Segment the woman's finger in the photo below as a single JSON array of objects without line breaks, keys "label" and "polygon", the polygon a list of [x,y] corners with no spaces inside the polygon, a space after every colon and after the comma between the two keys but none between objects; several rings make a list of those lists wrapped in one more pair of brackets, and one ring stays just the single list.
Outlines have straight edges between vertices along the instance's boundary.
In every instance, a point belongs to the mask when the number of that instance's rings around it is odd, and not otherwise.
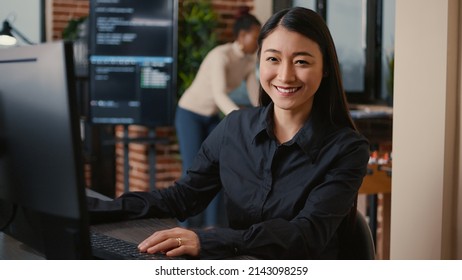
[{"label": "woman's finger", "polygon": [[178,256],[186,254],[196,256],[199,254],[200,247],[198,238],[195,232],[186,229],[180,228],[174,228],[170,229],[156,232],[150,236],[140,243],[138,247],[141,252],[155,253],[162,252],[166,253],[168,257],[169,256]]}]

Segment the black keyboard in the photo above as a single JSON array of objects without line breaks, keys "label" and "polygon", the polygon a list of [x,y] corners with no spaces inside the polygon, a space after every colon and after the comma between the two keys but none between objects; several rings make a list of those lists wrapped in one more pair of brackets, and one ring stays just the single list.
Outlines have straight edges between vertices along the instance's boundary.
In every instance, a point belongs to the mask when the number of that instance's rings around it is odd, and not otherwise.
[{"label": "black keyboard", "polygon": [[154,254],[142,253],[139,251],[136,244],[120,239],[96,232],[91,232],[90,236],[91,238],[92,252],[94,257],[101,259],[118,260],[138,259],[143,260],[158,260],[179,259],[177,258],[172,258],[168,257],[163,254],[159,253]]}]

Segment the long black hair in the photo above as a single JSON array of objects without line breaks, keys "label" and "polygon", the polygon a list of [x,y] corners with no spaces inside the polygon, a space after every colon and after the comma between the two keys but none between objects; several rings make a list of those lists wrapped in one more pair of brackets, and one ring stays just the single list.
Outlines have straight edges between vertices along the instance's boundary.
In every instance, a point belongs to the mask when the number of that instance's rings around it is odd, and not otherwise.
[{"label": "long black hair", "polygon": [[[341,77],[338,59],[334,43],[329,30],[325,22],[321,16],[315,12],[309,9],[300,7],[294,7],[277,12],[265,23],[260,32],[258,39],[259,48],[257,54],[260,58],[262,44],[263,40],[268,36],[280,25],[290,31],[296,32],[314,41],[319,45],[323,56],[323,65],[324,77],[314,98],[311,116],[316,124],[327,122],[337,128],[347,126],[356,129],[350,115]],[[270,104],[271,100],[269,96],[260,85],[260,104],[264,106]]]}]

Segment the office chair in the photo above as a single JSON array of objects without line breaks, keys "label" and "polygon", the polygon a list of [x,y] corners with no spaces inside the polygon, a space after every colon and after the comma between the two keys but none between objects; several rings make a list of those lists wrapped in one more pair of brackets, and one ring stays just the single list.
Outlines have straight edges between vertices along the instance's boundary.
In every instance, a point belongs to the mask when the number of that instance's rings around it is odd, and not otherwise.
[{"label": "office chair", "polygon": [[371,231],[367,222],[363,214],[357,211],[355,220],[352,228],[350,234],[345,238],[342,241],[339,258],[345,260],[375,260],[375,246]]}]

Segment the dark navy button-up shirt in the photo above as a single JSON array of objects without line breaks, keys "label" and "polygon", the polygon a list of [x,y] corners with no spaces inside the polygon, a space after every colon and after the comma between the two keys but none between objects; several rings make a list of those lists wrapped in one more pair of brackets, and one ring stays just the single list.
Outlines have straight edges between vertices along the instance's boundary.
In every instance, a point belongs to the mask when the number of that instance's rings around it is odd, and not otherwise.
[{"label": "dark navy button-up shirt", "polygon": [[245,109],[232,112],[217,126],[203,144],[190,170],[170,188],[148,192],[129,193],[122,196],[110,207],[104,207],[127,218],[151,216],[186,218],[202,211],[219,191],[223,189],[229,228],[195,229],[201,241],[201,258],[224,258],[239,255],[251,255],[259,258],[274,259],[324,259],[337,258],[340,225],[352,208],[367,168],[369,156],[369,144],[365,138],[349,127],[340,128],[326,127],[314,133],[313,124],[309,120],[289,142],[279,144],[272,133],[272,105],[265,107]]}]

